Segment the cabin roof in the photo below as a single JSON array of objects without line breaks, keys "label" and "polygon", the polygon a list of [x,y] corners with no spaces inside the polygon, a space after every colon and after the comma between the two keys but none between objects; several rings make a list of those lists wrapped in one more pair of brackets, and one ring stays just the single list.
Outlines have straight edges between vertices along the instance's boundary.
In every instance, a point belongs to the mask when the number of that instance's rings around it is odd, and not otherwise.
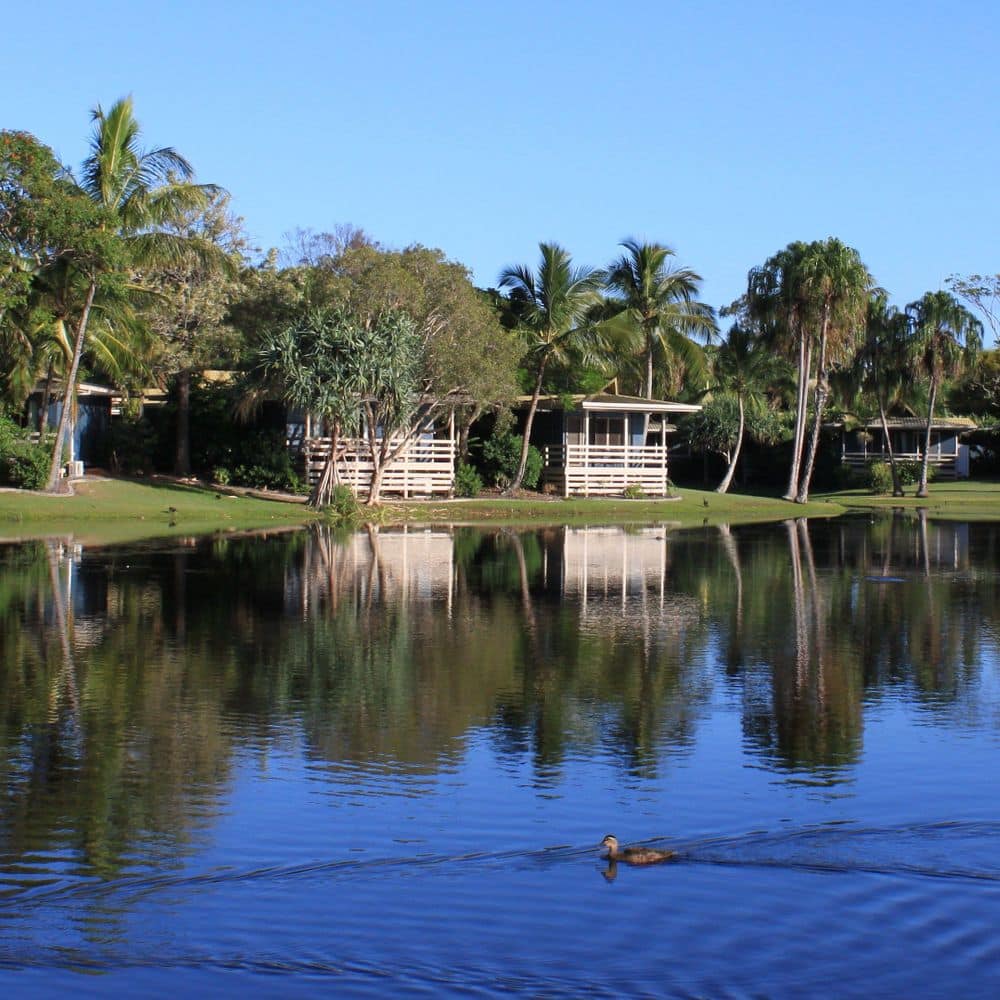
[{"label": "cabin roof", "polygon": [[[977,429],[978,425],[972,418],[962,417],[942,416],[934,419],[931,426],[935,430],[954,430],[963,431]],[[925,418],[919,417],[891,417],[885,422],[890,430],[925,430],[927,423]],[[865,422],[858,422],[847,428],[861,430],[882,430],[881,420],[872,420]],[[835,421],[826,425],[833,428],[845,427],[845,421]]]},{"label": "cabin roof", "polygon": [[[539,397],[538,409],[545,411],[556,411],[568,409],[580,409],[590,411],[604,411],[654,413],[693,413],[701,410],[701,406],[670,401],[601,392],[593,394],[544,395]],[[517,396],[516,408],[526,408],[530,403],[532,397],[528,395]]]},{"label": "cabin roof", "polygon": [[[115,390],[105,386],[87,382],[78,382],[77,387],[77,397],[109,397],[117,394]],[[64,390],[64,385],[62,381],[54,379],[50,387],[50,391],[52,402],[59,402]],[[32,391],[32,395],[43,395],[45,390],[45,382],[39,381]]]}]

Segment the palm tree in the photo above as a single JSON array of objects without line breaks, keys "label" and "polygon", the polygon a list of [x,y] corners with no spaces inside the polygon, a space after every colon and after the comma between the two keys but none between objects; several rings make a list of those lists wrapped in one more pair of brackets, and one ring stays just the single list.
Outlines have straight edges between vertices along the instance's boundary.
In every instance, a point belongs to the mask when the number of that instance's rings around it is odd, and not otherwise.
[{"label": "palm tree", "polygon": [[734,323],[716,356],[715,375],[719,388],[735,397],[738,410],[738,427],[735,443],[730,453],[728,469],[715,492],[726,493],[730,487],[737,467],[745,435],[747,410],[762,410],[766,405],[764,390],[780,376],[779,367],[785,366],[774,354],[763,348],[758,337],[745,327]]},{"label": "palm tree", "polygon": [[[748,275],[747,305],[751,316],[765,327],[778,350],[798,356],[798,387],[792,461],[786,499],[806,502],[825,405],[829,395],[830,368],[843,360],[850,352],[860,330],[871,277],[856,251],[833,238],[822,241],[792,243]],[[817,363],[813,406],[814,419],[807,457],[802,461],[814,355]]]},{"label": "palm tree", "polygon": [[814,335],[817,352],[817,366],[813,413],[813,425],[807,454],[795,500],[799,503],[807,502],[825,406],[830,393],[829,378],[830,368],[846,360],[853,354],[862,329],[870,291],[873,284],[872,277],[857,251],[834,238],[812,244],[802,263],[801,273],[814,325]]},{"label": "palm tree", "polygon": [[788,486],[784,495],[786,500],[794,500],[798,493],[808,400],[808,387],[812,364],[813,345],[808,326],[809,305],[801,275],[801,265],[808,249],[807,244],[797,240],[749,272],[746,305],[751,318],[760,323],[775,348],[782,353],[795,356],[797,361],[797,396],[792,458]]},{"label": "palm tree", "polygon": [[[116,268],[119,287],[133,271],[154,263],[181,259],[204,250],[186,238],[163,232],[160,227],[183,212],[202,207],[220,190],[216,186],[192,184],[193,171],[188,161],[170,147],[144,152],[139,146],[140,129],[134,115],[131,96],[118,101],[106,112],[99,106],[91,113],[94,124],[89,153],[77,186],[106,214],[105,226],[113,229],[121,241],[123,255]],[[78,373],[89,322],[102,277],[96,270],[81,276],[80,295],[83,304],[79,309],[69,370],[66,377],[65,396],[51,464],[47,490],[56,490]]]},{"label": "palm tree", "polygon": [[950,293],[944,291],[926,292],[922,298],[908,305],[905,310],[912,322],[910,354],[917,372],[928,381],[928,409],[920,480],[916,497],[927,497],[929,457],[934,410],[938,390],[942,381],[960,374],[966,364],[972,361],[982,346],[983,324]]},{"label": "palm tree", "polygon": [[701,277],[690,268],[672,268],[669,263],[676,251],[656,243],[642,243],[630,238],[619,244],[627,251],[609,265],[605,278],[606,285],[615,295],[610,302],[613,319],[624,320],[627,340],[635,342],[645,361],[645,396],[651,400],[654,395],[654,358],[657,351],[678,359],[692,378],[703,379],[705,372],[705,355],[690,338],[690,334],[699,334],[709,341],[717,332],[714,310],[695,299]]},{"label": "palm tree", "polygon": [[500,288],[509,290],[511,309],[527,341],[527,356],[534,383],[524,429],[518,470],[507,491],[512,492],[520,487],[526,467],[532,426],[547,369],[551,363],[565,361],[570,352],[584,345],[590,333],[585,322],[589,311],[598,303],[602,273],[591,268],[573,266],[569,253],[556,243],[541,243],[540,247],[541,259],[536,273],[521,265],[510,267],[501,272],[498,283]]},{"label": "palm tree", "polygon": [[866,312],[864,340],[855,360],[853,382],[858,390],[876,402],[888,454],[893,484],[893,496],[903,496],[904,492],[900,479],[888,426],[888,414],[890,407],[904,396],[910,381],[906,355],[909,321],[907,316],[889,304],[885,290],[877,289],[870,294]]}]

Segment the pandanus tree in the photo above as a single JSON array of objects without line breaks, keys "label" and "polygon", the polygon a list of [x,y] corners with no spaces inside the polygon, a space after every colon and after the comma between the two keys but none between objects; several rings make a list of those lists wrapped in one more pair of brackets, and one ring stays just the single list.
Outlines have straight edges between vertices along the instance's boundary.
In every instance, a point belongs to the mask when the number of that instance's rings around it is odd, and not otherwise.
[{"label": "pandanus tree", "polygon": [[184,212],[203,207],[220,191],[215,186],[194,184],[192,165],[171,147],[145,151],[140,148],[140,130],[130,97],[119,100],[106,112],[98,106],[92,114],[94,129],[77,188],[102,212],[101,231],[117,241],[122,253],[115,266],[108,265],[79,274],[80,305],[78,309],[72,355],[66,379],[65,393],[48,480],[48,491],[56,490],[79,368],[97,291],[127,284],[135,273],[155,264],[205,253],[205,249],[198,243],[175,233],[164,232],[164,225]]},{"label": "pandanus tree", "polygon": [[926,292],[919,300],[909,304],[905,309],[912,323],[910,354],[916,373],[926,381],[928,392],[927,414],[922,464],[917,497],[928,496],[928,474],[934,410],[942,381],[959,375],[967,364],[973,360],[982,346],[983,324],[952,295],[944,291]]},{"label": "pandanus tree", "polygon": [[607,268],[605,282],[612,295],[608,304],[612,317],[603,325],[610,330],[617,327],[633,350],[643,358],[645,371],[644,388],[646,399],[654,397],[654,362],[657,354],[679,361],[690,379],[703,384],[707,370],[704,353],[691,337],[699,336],[708,341],[718,332],[713,309],[697,300],[701,277],[690,268],[670,266],[676,251],[657,243],[642,243],[634,239],[626,239],[620,244],[626,251]]},{"label": "pandanus tree", "polygon": [[530,434],[547,371],[553,363],[565,361],[575,349],[585,347],[591,333],[587,323],[588,314],[599,302],[602,274],[595,269],[573,266],[570,254],[556,243],[541,243],[540,249],[541,258],[536,272],[525,266],[515,266],[505,269],[499,277],[499,287],[508,291],[511,309],[526,340],[526,359],[533,379],[532,393],[526,418],[518,469],[507,491],[512,492],[520,487],[526,468],[530,443]]}]

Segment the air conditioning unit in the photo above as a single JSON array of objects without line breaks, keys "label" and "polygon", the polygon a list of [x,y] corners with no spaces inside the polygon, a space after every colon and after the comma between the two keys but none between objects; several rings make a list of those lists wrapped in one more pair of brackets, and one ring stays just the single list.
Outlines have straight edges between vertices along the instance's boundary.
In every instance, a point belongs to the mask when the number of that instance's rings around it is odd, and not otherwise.
[{"label": "air conditioning unit", "polygon": [[68,474],[69,478],[83,478],[84,474],[84,463],[81,461],[75,461],[68,463]]}]

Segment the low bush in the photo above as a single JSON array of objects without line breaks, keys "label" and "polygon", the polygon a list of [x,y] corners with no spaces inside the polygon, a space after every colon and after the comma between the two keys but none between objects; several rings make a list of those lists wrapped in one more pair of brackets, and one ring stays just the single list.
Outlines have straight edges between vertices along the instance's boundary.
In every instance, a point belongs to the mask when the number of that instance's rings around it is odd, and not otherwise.
[{"label": "low bush", "polygon": [[454,490],[457,497],[473,498],[479,495],[483,487],[483,481],[477,470],[473,467],[463,463],[459,463],[456,469]]},{"label": "low bush", "polygon": [[623,491],[623,497],[627,499],[645,499],[646,495],[641,485],[637,483],[631,483],[626,485]]},{"label": "low bush", "polygon": [[885,462],[874,462],[867,467],[867,484],[873,493],[881,495],[890,494],[893,488],[892,472],[889,464]]},{"label": "low bush", "polygon": [[[523,441],[522,435],[512,434],[505,430],[496,432],[483,443],[482,453],[487,472],[495,485],[502,489],[508,488],[517,473]],[[541,452],[534,446],[529,446],[526,467],[521,486],[528,489],[536,488],[540,479],[543,463]]]},{"label": "low bush", "polygon": [[7,415],[0,413],[0,483],[6,485],[29,490],[43,489],[47,482],[52,453],[53,441],[51,434],[43,442],[32,442],[26,431]]}]

